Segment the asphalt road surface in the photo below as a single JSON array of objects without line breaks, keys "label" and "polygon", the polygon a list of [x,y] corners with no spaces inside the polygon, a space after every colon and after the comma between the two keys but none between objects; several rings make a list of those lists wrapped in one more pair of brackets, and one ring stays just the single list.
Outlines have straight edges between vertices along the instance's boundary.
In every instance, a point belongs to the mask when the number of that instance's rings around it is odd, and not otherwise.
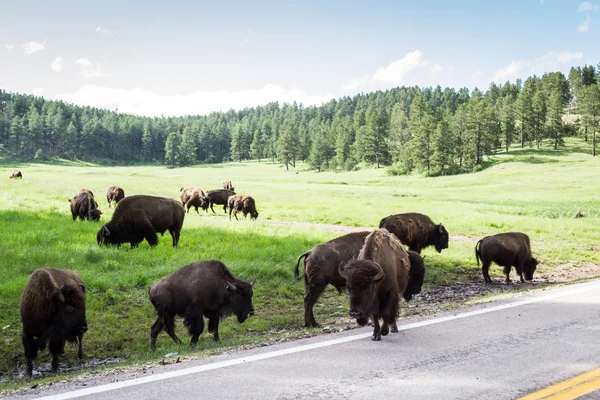
[{"label": "asphalt road surface", "polygon": [[[483,304],[426,317],[399,320],[400,332],[382,338],[380,342],[370,341],[371,328],[365,328],[272,346],[156,368],[145,372],[133,372],[67,385],[56,385],[13,396],[19,399],[46,397],[56,399],[78,398],[91,399],[286,399],[515,399],[584,373],[600,368],[600,280],[543,290],[506,300]],[[600,392],[593,392],[585,398],[600,398]],[[160,341],[169,340],[161,335]]]}]

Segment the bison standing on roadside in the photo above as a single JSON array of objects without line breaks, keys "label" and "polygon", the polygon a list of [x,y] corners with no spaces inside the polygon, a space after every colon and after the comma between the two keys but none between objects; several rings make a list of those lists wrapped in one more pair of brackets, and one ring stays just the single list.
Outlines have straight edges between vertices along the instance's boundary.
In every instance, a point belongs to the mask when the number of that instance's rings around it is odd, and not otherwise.
[{"label": "bison standing on roadside", "polygon": [[93,196],[93,193],[89,190],[85,189],[81,189],[75,197],[69,200],[72,217],[75,222],[78,216],[81,220],[87,219],[93,221],[98,221],[103,213],[98,209],[98,205]]},{"label": "bison standing on roadside", "polygon": [[259,214],[256,209],[255,203],[254,199],[250,196],[246,195],[233,195],[228,198],[227,204],[229,208],[229,218],[231,219],[232,211],[234,216],[238,221],[237,213],[241,211],[243,215],[245,219],[249,213],[252,219],[257,219]]},{"label": "bison standing on roadside", "polygon": [[224,206],[224,212],[227,213],[227,206],[229,197],[236,194],[236,193],[230,190],[224,189],[219,189],[215,190],[210,190],[206,193],[205,197],[205,201],[202,207],[206,212],[209,207],[215,213],[213,206],[215,204]]},{"label": "bison standing on roadside", "polygon": [[380,221],[379,228],[384,228],[397,237],[403,244],[408,246],[410,250],[412,250],[420,254],[423,248],[433,245],[438,253],[444,249],[448,248],[449,237],[448,233],[442,224],[434,224],[432,220],[427,216],[419,213],[407,213],[388,216]]},{"label": "bison standing on roadside", "polygon": [[23,176],[22,175],[21,171],[18,170],[14,170],[10,176],[9,179],[18,179],[16,178],[22,179]]},{"label": "bison standing on roadside", "polygon": [[128,241],[133,248],[145,239],[152,247],[158,243],[157,232],[163,234],[168,230],[172,237],[174,248],[178,243],[185,213],[182,205],[174,199],[142,195],[127,196],[118,204],[110,222],[106,223],[97,233],[97,241],[99,245],[103,243],[107,245],[111,244],[119,245]]},{"label": "bison standing on roadside", "polygon": [[215,260],[205,260],[192,263],[181,268],[150,287],[149,292],[149,298],[157,313],[157,318],[151,329],[151,349],[155,348],[157,336],[164,329],[175,342],[181,343],[174,330],[174,317],[178,315],[184,318],[184,324],[192,335],[191,344],[196,344],[200,335],[204,330],[204,317],[208,318],[208,331],[214,334],[214,340],[219,341],[218,325],[221,318],[232,313],[236,315],[238,322],[242,323],[254,314],[252,299],[254,282],[250,283],[243,280],[236,279],[222,262]]},{"label": "bison standing on roadside", "polygon": [[509,274],[512,266],[515,267],[521,282],[530,281],[533,279],[533,274],[539,262],[531,256],[530,241],[528,235],[520,232],[507,232],[485,237],[477,242],[475,249],[475,253],[478,265],[482,260],[482,272],[486,283],[493,282],[489,275],[489,267],[493,261],[498,265],[504,267],[504,273],[506,276],[506,282],[510,282]]},{"label": "bison standing on roadside", "polygon": [[223,182],[223,189],[229,190],[231,191],[235,191],[234,187],[233,186],[231,181],[229,180]]},{"label": "bison standing on roadside", "polygon": [[112,186],[108,188],[107,193],[106,195],[109,207],[110,209],[113,201],[115,205],[125,197],[124,190],[120,187],[116,186]]},{"label": "bison standing on roadside", "polygon": [[79,359],[83,358],[82,341],[83,335],[87,330],[85,284],[79,275],[73,271],[48,268],[34,270],[26,285],[21,299],[20,308],[21,319],[23,324],[22,340],[27,361],[27,375],[32,376],[32,360],[36,359],[38,350],[43,350],[48,343],[52,359],[51,365],[55,371],[58,367],[58,358],[64,351],[65,342],[70,341],[79,345],[78,354]]},{"label": "bison standing on roadside", "polygon": [[[399,297],[407,287],[410,263],[408,254],[399,239],[384,229],[380,229],[372,232],[365,238],[364,245],[359,254],[357,259],[339,266],[339,274],[346,279],[350,300],[349,314],[362,326],[366,325],[369,316],[374,326],[372,340],[377,341],[390,332],[397,332],[396,319],[398,315]],[[380,317],[384,322],[380,328],[379,321]]]},{"label": "bison standing on roadside", "polygon": [[403,294],[406,301],[410,301],[415,294],[419,294],[421,291],[425,276],[425,269],[424,258],[418,253],[414,251],[408,251],[408,255],[410,264],[410,269],[408,277],[408,281],[406,289]]},{"label": "bison standing on roadside", "polygon": [[193,206],[198,214],[198,207],[203,208],[206,201],[204,192],[198,188],[193,188],[193,190],[189,191],[187,195],[186,202],[183,204],[187,211],[185,212],[189,213],[189,209]]}]

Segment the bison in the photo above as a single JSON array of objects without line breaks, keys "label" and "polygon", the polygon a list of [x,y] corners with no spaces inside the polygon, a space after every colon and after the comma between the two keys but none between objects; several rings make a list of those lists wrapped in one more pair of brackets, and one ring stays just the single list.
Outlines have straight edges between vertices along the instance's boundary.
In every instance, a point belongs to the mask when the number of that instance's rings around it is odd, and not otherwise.
[{"label": "bison", "polygon": [[125,197],[124,190],[120,187],[116,186],[112,186],[108,188],[106,196],[108,203],[110,209],[113,201],[115,203],[115,205]]},{"label": "bison", "polygon": [[442,224],[434,224],[432,220],[427,216],[419,213],[407,213],[387,216],[380,221],[379,228],[384,228],[394,235],[404,244],[410,249],[420,254],[422,249],[427,247],[433,245],[438,253],[447,248],[449,237],[448,233]]},{"label": "bison", "polygon": [[182,187],[180,189],[180,198],[181,202],[185,207],[185,205],[189,199],[192,191],[196,189],[195,187],[186,188]]},{"label": "bison", "polygon": [[149,298],[157,313],[157,318],[151,329],[151,349],[155,348],[158,334],[164,329],[171,338],[177,343],[181,342],[174,332],[174,319],[176,315],[183,317],[184,323],[192,336],[190,344],[196,344],[204,329],[204,317],[208,318],[208,332],[212,333],[215,341],[219,340],[218,326],[221,318],[232,313],[236,315],[238,322],[242,323],[254,314],[252,299],[254,282],[250,283],[243,280],[236,279],[223,263],[217,260],[205,260],[195,262],[185,266],[151,286],[149,290]]},{"label": "bison", "polygon": [[189,213],[189,209],[193,206],[198,214],[198,207],[203,208],[206,201],[204,192],[198,188],[193,188],[193,190],[189,191],[186,197],[186,201],[183,206],[188,210],[185,212]]},{"label": "bison", "polygon": [[103,243],[117,245],[129,242],[133,248],[145,239],[152,247],[158,243],[157,231],[162,234],[168,230],[172,237],[174,248],[178,243],[185,213],[182,205],[174,199],[142,195],[127,196],[118,204],[110,222],[106,223],[97,233],[97,241],[99,245]]},{"label": "bison", "polygon": [[231,191],[235,191],[234,187],[233,186],[231,181],[229,180],[223,182],[223,189],[229,190]]},{"label": "bison", "polygon": [[78,217],[82,220],[86,219],[93,221],[98,221],[103,213],[98,209],[98,205],[93,196],[92,192],[86,189],[81,189],[75,197],[69,200],[73,220],[75,221]]},{"label": "bison", "polygon": [[21,299],[20,308],[21,319],[23,324],[22,339],[25,356],[27,360],[27,374],[31,377],[33,369],[32,361],[37,358],[38,349],[43,351],[48,343],[52,359],[51,365],[55,371],[58,367],[58,356],[64,353],[64,346],[66,341],[79,344],[78,355],[79,359],[83,359],[82,341],[83,335],[87,330],[85,284],[81,277],[74,271],[46,268],[34,270],[26,285]]},{"label": "bison", "polygon": [[[401,242],[393,235],[383,228],[372,232],[366,237],[357,259],[338,266],[339,274],[346,279],[346,286],[349,292],[350,302],[349,314],[363,327],[367,322],[369,316],[374,326],[372,340],[377,341],[390,332],[397,332],[396,319],[398,315],[399,296],[404,292],[407,286],[410,267],[409,257]],[[380,317],[384,322],[380,328],[379,321]]]},{"label": "bison", "polygon": [[215,204],[224,206],[224,212],[227,213],[227,205],[229,197],[236,194],[236,193],[230,190],[224,189],[219,189],[215,190],[209,190],[206,194],[204,203],[202,207],[206,212],[209,206],[214,213],[213,205]]},{"label": "bison", "polygon": [[475,249],[475,254],[478,266],[482,260],[482,272],[486,283],[493,282],[489,275],[489,266],[493,262],[500,266],[504,267],[504,273],[506,276],[506,283],[510,282],[509,274],[513,265],[515,267],[521,282],[530,281],[533,279],[533,274],[539,262],[531,256],[530,241],[528,235],[520,232],[507,232],[485,237],[477,242]]},{"label": "bison", "polygon": [[21,171],[18,170],[14,170],[10,176],[9,179],[18,179],[16,178],[22,179],[23,176],[22,175]]},{"label": "bison", "polygon": [[259,214],[256,209],[255,203],[254,199],[250,196],[246,195],[233,195],[228,198],[227,204],[229,208],[229,218],[231,219],[232,211],[234,216],[238,221],[237,213],[241,211],[243,215],[245,219],[249,213],[252,219],[257,219]]},{"label": "bison", "polygon": [[412,251],[408,251],[408,255],[410,264],[410,269],[408,277],[408,281],[406,289],[403,294],[406,301],[410,301],[415,294],[419,294],[421,291],[425,276],[425,269],[424,258],[418,252]]}]

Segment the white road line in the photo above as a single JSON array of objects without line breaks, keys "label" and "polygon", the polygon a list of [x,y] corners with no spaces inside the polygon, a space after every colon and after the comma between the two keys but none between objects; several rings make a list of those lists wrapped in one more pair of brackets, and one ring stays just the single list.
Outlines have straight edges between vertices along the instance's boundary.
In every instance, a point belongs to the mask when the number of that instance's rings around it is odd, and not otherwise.
[{"label": "white road line", "polygon": [[[372,332],[359,334],[280,350],[198,366],[178,370],[155,375],[102,385],[39,398],[37,400],[60,400],[71,399],[124,388],[208,371],[277,357],[283,356],[354,341],[370,337]],[[600,289],[600,284],[594,284],[563,292],[536,297],[516,302],[462,313],[455,315],[417,322],[397,327],[401,331],[408,330],[465,318],[549,300]]]}]

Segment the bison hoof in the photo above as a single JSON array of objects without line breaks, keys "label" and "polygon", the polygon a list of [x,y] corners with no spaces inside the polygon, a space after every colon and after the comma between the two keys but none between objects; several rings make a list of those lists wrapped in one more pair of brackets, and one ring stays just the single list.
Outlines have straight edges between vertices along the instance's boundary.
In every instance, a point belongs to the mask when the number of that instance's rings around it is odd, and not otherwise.
[{"label": "bison hoof", "polygon": [[373,334],[372,340],[375,341],[381,341],[381,334],[379,333],[375,334]]},{"label": "bison hoof", "polygon": [[381,336],[387,336],[389,333],[389,326],[387,325],[383,325],[385,326],[382,326],[381,332]]},{"label": "bison hoof", "polygon": [[399,331],[397,327],[398,326],[392,326],[391,330],[389,330],[393,333],[398,333]]}]

